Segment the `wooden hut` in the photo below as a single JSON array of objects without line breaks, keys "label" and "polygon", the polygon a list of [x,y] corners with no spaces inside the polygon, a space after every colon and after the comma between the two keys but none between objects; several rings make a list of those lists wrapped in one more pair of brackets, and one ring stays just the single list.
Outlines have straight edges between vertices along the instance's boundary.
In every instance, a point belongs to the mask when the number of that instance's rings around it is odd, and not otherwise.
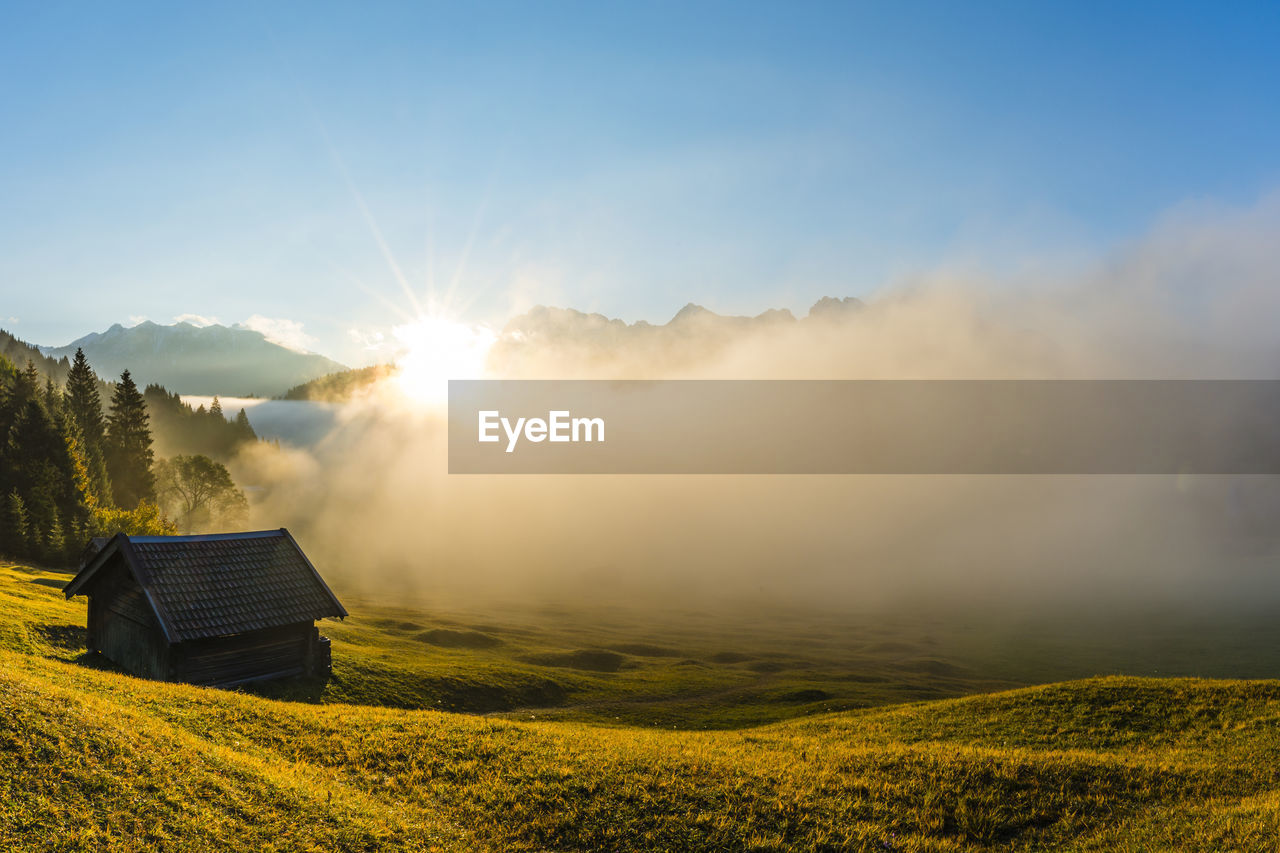
[{"label": "wooden hut", "polygon": [[133,674],[154,679],[223,686],[301,675],[328,677],[331,664],[328,638],[320,636],[314,621],[329,616],[342,618],[348,615],[287,530],[283,529],[257,532],[178,536],[117,536],[89,544],[80,570],[64,589],[67,599],[80,594],[88,595],[88,646]]}]

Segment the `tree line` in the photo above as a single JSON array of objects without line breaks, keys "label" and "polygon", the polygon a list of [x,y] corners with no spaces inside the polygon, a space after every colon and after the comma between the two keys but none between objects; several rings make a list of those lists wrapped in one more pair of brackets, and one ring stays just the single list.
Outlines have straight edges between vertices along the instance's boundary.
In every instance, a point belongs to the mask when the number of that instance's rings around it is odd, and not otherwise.
[{"label": "tree line", "polygon": [[158,411],[191,434],[187,443],[225,455],[239,443],[257,439],[242,409],[236,421],[227,422],[216,399],[209,410],[194,410],[157,385],[140,392],[128,369],[122,373],[105,406],[100,391],[102,384],[79,349],[59,386],[52,376],[43,376],[30,358],[22,370],[0,353],[0,553],[54,563],[72,560],[92,537],[124,532],[134,536],[175,534],[179,526],[162,511],[163,506],[188,530],[195,524],[212,522],[215,511],[233,519],[244,515],[245,499],[221,464],[199,454],[156,462],[150,411]]},{"label": "tree line", "polygon": [[257,436],[242,407],[234,419],[226,420],[219,398],[215,396],[207,409],[202,405],[195,408],[182,400],[179,394],[170,392],[160,384],[149,384],[142,393],[152,420],[157,455],[202,454],[226,462],[243,443],[257,441]]}]

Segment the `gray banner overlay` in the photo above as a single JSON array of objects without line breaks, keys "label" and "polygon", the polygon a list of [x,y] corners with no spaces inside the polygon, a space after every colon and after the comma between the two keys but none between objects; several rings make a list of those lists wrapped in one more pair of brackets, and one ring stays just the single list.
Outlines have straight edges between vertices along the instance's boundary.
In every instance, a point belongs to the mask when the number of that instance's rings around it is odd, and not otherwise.
[{"label": "gray banner overlay", "polygon": [[449,473],[641,474],[1280,474],[1280,381],[1243,380],[999,381],[738,381],[726,380],[650,381],[471,380],[449,382]]}]

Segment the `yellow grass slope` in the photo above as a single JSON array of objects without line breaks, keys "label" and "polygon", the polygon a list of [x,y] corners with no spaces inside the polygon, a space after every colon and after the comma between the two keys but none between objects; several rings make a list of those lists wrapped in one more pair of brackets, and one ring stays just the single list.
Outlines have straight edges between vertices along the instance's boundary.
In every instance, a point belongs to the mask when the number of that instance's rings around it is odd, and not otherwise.
[{"label": "yellow grass slope", "polygon": [[737,731],[689,732],[552,722],[521,722],[429,711],[280,702],[249,695],[142,681],[77,663],[70,647],[84,606],[61,601],[56,578],[25,567],[0,568],[0,846],[6,849],[553,850],[960,850],[991,849],[1154,850],[1275,850],[1280,832],[1280,683],[1100,678],[974,697],[835,714]]}]

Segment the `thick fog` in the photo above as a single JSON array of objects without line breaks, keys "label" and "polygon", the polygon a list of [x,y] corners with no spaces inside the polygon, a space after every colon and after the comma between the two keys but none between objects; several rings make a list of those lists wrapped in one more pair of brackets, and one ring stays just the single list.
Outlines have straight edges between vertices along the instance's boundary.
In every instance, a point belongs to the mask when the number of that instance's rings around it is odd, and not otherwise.
[{"label": "thick fog", "polygon": [[[612,476],[449,476],[442,412],[407,399],[394,382],[384,382],[340,409],[328,434],[304,448],[259,446],[234,461],[237,481],[254,487],[253,526],[291,528],[323,571],[345,586],[392,599],[410,594],[439,601],[653,602],[714,610],[763,603],[861,610],[912,602],[971,602],[995,607],[1096,601],[1255,602],[1280,598],[1276,523],[1280,486],[1270,477]],[[565,310],[534,310],[503,329],[488,354],[489,376],[524,378],[1277,378],[1280,349],[1280,198],[1270,198],[1248,210],[1184,208],[1159,223],[1144,239],[1093,262],[995,275],[976,269],[938,269],[889,283],[859,306],[851,302],[770,314],[749,321],[720,319],[690,308],[664,327],[625,323]]]}]

